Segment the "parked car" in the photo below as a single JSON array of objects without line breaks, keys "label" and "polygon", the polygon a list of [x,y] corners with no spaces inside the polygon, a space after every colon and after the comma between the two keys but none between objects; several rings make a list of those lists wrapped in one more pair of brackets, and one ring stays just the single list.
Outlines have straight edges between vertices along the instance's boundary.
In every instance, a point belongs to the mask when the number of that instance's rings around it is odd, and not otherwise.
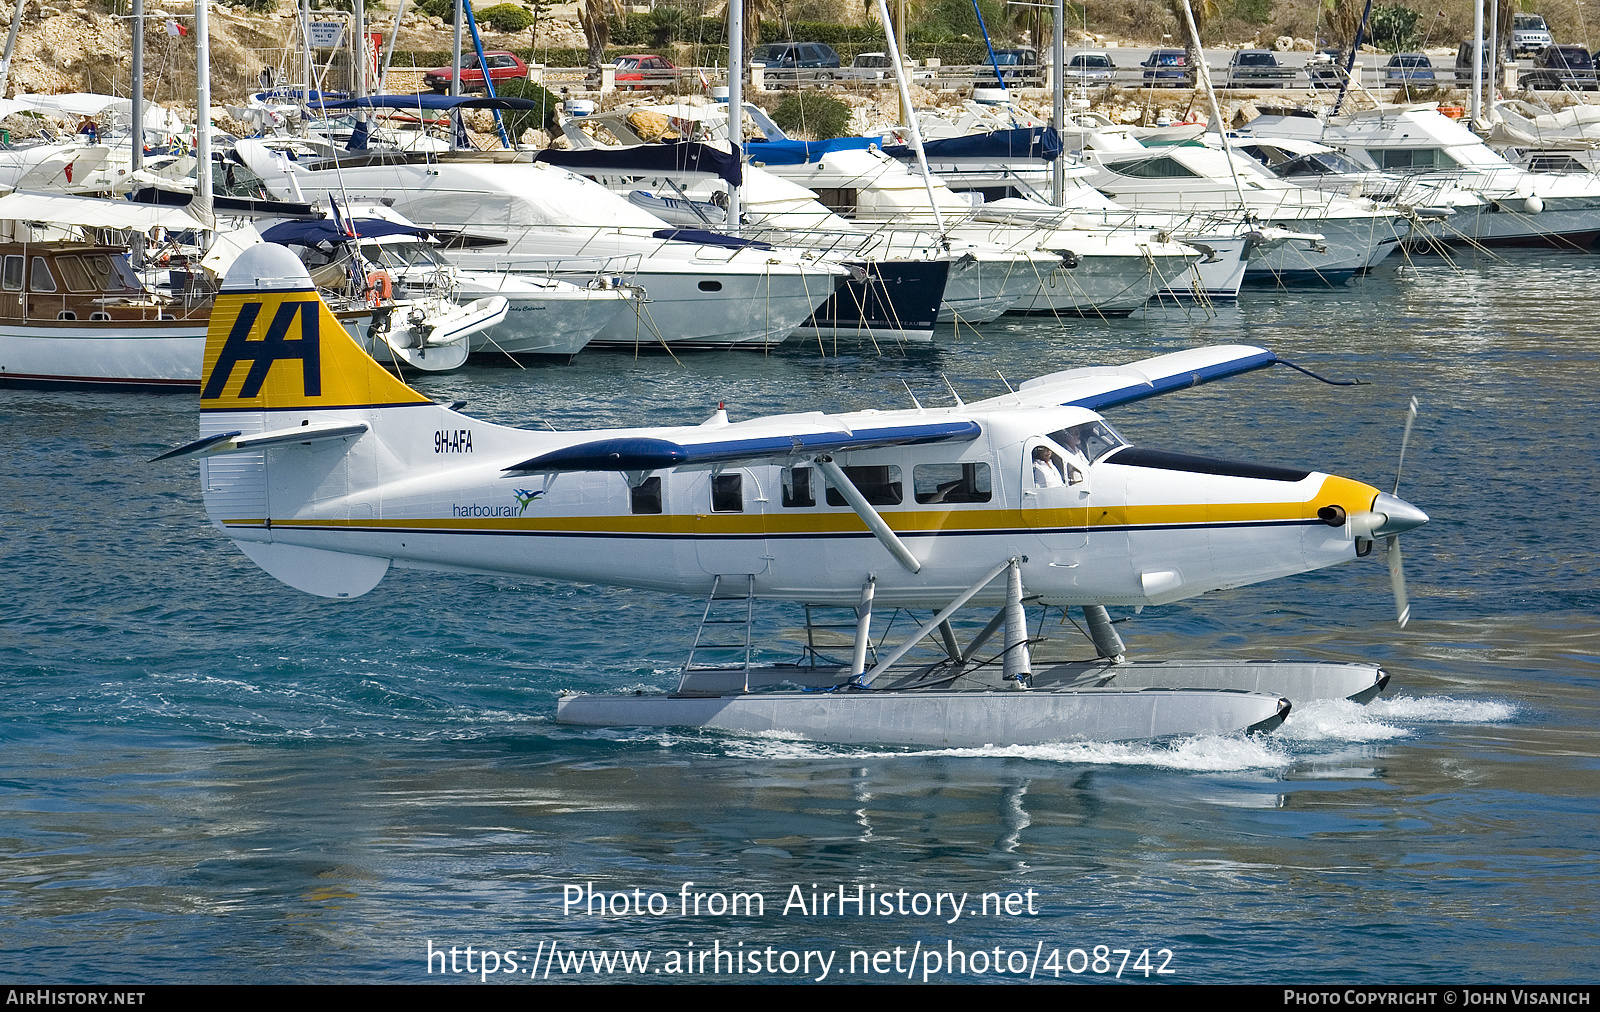
[{"label": "parked car", "polygon": [[[848,69],[847,77],[857,80],[884,80],[893,79],[893,65],[888,54],[882,52],[858,53]],[[924,80],[932,79],[934,74],[931,69],[916,66],[908,57],[902,57],[902,64],[909,79]]]},{"label": "parked car", "polygon": [[1338,88],[1344,76],[1345,55],[1340,49],[1322,49],[1307,57],[1306,70],[1311,88]]},{"label": "parked car", "polygon": [[[1459,45],[1454,65],[1455,82],[1460,86],[1470,86],[1473,77],[1474,43],[1471,39],[1462,41]],[[1489,42],[1479,42],[1482,55],[1482,65],[1485,76],[1492,80],[1494,73],[1494,62]]]},{"label": "parked car", "polygon": [[1432,86],[1435,76],[1431,62],[1424,53],[1400,53],[1392,56],[1384,68],[1383,87]]},{"label": "parked car", "polygon": [[1227,88],[1266,88],[1289,87],[1294,71],[1280,67],[1273,52],[1265,49],[1242,49],[1234,52],[1229,63],[1226,84]]},{"label": "parked car", "polygon": [[1040,68],[1039,54],[1031,46],[993,50],[994,64],[999,68],[998,72],[1001,80],[1008,83],[1033,84],[1043,80]]},{"label": "parked car", "polygon": [[771,83],[811,81],[831,81],[840,75],[841,61],[836,51],[821,42],[785,42],[768,44],[757,48],[750,62],[765,65],[765,79]]},{"label": "parked car", "polygon": [[1514,54],[1519,56],[1538,52],[1553,45],[1553,38],[1544,19],[1539,14],[1513,14],[1511,47]]},{"label": "parked car", "polygon": [[[484,54],[488,67],[489,79],[495,83],[528,76],[528,69],[524,62],[513,53],[506,51],[489,51]],[[462,92],[485,90],[485,79],[476,52],[461,56],[461,88]],[[424,76],[425,85],[438,95],[448,93],[453,79],[453,67],[445,66],[428,70]]]},{"label": "parked car", "polygon": [[651,53],[618,57],[614,62],[615,80],[618,87],[639,90],[650,87],[670,87],[676,85],[682,72],[666,58]]},{"label": "parked car", "polygon": [[1187,53],[1180,49],[1157,49],[1152,51],[1148,58],[1139,65],[1144,68],[1143,77],[1143,84],[1148,87],[1187,87],[1190,82],[1190,74],[1187,65]]},{"label": "parked car", "polygon": [[1538,90],[1572,90],[1593,91],[1600,90],[1600,82],[1597,78],[1595,63],[1591,55],[1582,45],[1552,45],[1540,52],[1534,62],[1534,69],[1521,76],[1522,87]]},{"label": "parked car", "polygon": [[1104,52],[1080,52],[1070,58],[1064,71],[1066,80],[1090,84],[1110,84],[1115,78],[1117,68],[1108,54]]}]

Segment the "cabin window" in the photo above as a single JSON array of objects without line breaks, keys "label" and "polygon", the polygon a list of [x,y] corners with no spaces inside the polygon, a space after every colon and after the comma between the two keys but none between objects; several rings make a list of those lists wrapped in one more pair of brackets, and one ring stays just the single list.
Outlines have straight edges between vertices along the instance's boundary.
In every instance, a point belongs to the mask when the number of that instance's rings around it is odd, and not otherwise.
[{"label": "cabin window", "polygon": [[112,287],[109,282],[115,274],[108,257],[103,255],[86,255],[83,260],[93,280],[91,290],[98,291],[105,291]]},{"label": "cabin window", "polygon": [[828,187],[816,188],[817,200],[830,210],[838,214],[847,215],[854,215],[857,209],[859,194],[858,188]]},{"label": "cabin window", "polygon": [[981,503],[992,499],[992,488],[989,465],[985,463],[968,463],[927,464],[915,466],[913,474],[915,500],[921,504]]},{"label": "cabin window", "polygon": [[23,289],[24,259],[21,255],[9,255],[4,257],[3,268],[3,277],[0,281],[6,291],[19,291]]},{"label": "cabin window", "polygon": [[41,293],[52,293],[57,291],[57,285],[49,269],[47,261],[42,257],[32,257],[31,272],[29,286],[31,291]]},{"label": "cabin window", "polygon": [[78,256],[61,256],[56,259],[56,263],[69,292],[85,292],[96,291],[92,278]]},{"label": "cabin window", "polygon": [[1113,172],[1126,176],[1138,178],[1174,178],[1197,177],[1199,174],[1183,165],[1170,155],[1136,160],[1107,163],[1106,168]]},{"label": "cabin window", "polygon": [[663,512],[661,480],[660,476],[653,476],[630,488],[630,508],[632,514],[659,514]]},{"label": "cabin window", "polygon": [[[870,505],[900,505],[903,500],[900,467],[891,465],[842,467],[845,474]],[[826,501],[836,507],[849,505],[842,495],[830,484],[826,491]]]},{"label": "cabin window", "polygon": [[713,281],[707,280],[699,282],[698,286],[701,291],[710,292],[722,291],[722,283],[718,281]]},{"label": "cabin window", "polygon": [[815,493],[812,482],[813,469],[806,467],[784,468],[781,473],[782,503],[783,507],[811,507],[816,505]]},{"label": "cabin window", "polygon": [[1379,169],[1392,170],[1455,168],[1457,164],[1443,151],[1436,148],[1410,149],[1397,149],[1373,148],[1367,152]]},{"label": "cabin window", "polygon": [[62,311],[58,313],[58,320],[65,321],[74,321],[77,319],[75,311]]},{"label": "cabin window", "polygon": [[101,311],[91,312],[90,319],[92,321],[109,321],[111,318],[108,313]]},{"label": "cabin window", "polygon": [[736,472],[711,476],[711,504],[713,512],[743,512],[744,504],[742,489],[742,473]]}]

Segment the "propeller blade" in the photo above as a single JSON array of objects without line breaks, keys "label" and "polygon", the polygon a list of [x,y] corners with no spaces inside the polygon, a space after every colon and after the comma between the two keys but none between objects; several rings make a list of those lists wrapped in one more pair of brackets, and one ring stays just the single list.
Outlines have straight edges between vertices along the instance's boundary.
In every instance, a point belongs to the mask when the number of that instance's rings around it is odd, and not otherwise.
[{"label": "propeller blade", "polygon": [[1405,455],[1412,429],[1418,413],[1418,400],[1413,396],[1410,400],[1400,451],[1395,484],[1391,494],[1397,495],[1401,477]]},{"label": "propeller blade", "polygon": [[1397,618],[1399,626],[1403,628],[1408,624],[1410,617],[1410,610],[1403,571],[1403,564],[1398,535],[1391,535],[1386,540],[1388,565],[1393,593],[1397,609]]}]

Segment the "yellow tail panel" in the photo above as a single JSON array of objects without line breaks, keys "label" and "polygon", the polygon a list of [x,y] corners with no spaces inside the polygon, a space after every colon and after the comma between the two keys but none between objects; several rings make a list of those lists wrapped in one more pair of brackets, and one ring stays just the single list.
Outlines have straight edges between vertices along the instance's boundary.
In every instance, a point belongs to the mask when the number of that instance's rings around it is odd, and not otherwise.
[{"label": "yellow tail panel", "polygon": [[201,411],[325,409],[432,403],[382,368],[354,342],[314,288],[232,292],[227,285],[218,297],[210,319],[202,371]]}]

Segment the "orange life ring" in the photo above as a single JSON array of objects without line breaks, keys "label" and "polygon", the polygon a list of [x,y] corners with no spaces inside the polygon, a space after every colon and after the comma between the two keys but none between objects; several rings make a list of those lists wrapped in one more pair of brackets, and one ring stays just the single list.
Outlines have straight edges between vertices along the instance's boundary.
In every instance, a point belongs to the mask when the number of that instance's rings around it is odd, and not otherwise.
[{"label": "orange life ring", "polygon": [[386,271],[380,270],[371,273],[366,277],[367,291],[367,300],[369,305],[376,306],[385,301],[393,302],[393,279]]}]

